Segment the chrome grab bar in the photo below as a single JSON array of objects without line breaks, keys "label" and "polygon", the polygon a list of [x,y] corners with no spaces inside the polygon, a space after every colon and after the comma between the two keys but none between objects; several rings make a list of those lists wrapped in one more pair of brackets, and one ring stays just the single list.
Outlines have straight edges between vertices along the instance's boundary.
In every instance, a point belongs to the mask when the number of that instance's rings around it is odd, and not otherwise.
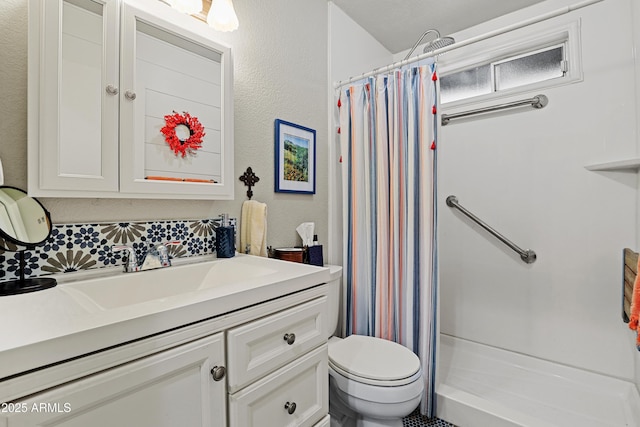
[{"label": "chrome grab bar", "polygon": [[534,251],[529,249],[523,250],[483,221],[470,212],[459,204],[456,196],[451,195],[447,197],[446,202],[447,206],[458,209],[464,214],[475,222],[487,231],[519,254],[521,259],[528,264],[534,263],[538,257]]},{"label": "chrome grab bar", "polygon": [[480,108],[452,114],[443,114],[441,117],[441,123],[443,126],[448,124],[451,119],[461,118],[477,114],[490,112],[527,105],[531,105],[533,108],[538,109],[544,108],[548,103],[548,98],[544,95],[541,94],[529,99],[517,101],[496,105],[490,107]]}]

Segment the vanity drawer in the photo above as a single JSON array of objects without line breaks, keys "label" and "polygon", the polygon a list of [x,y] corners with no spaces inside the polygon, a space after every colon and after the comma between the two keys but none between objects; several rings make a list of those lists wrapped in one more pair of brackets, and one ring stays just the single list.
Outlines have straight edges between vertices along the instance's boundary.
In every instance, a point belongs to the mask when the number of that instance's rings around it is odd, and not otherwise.
[{"label": "vanity drawer", "polygon": [[307,427],[313,426],[324,418],[328,412],[328,348],[327,343],[273,373],[229,397],[229,427],[282,427],[286,426]]},{"label": "vanity drawer", "polygon": [[294,360],[327,340],[326,332],[327,328],[327,297],[323,296],[291,308],[257,320],[230,330],[227,335],[228,355],[227,361],[229,390],[232,394],[254,381]]},{"label": "vanity drawer", "polygon": [[330,416],[328,415],[326,415],[323,419],[313,426],[316,427],[330,427]]}]

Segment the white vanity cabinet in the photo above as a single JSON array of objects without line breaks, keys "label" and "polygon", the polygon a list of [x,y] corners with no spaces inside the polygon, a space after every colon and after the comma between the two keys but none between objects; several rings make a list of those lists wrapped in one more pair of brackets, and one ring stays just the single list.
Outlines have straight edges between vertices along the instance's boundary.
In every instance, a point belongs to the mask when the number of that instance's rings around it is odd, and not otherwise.
[{"label": "white vanity cabinet", "polygon": [[330,416],[327,414],[321,421],[317,423],[314,427],[330,427]]},{"label": "white vanity cabinet", "polygon": [[10,414],[5,421],[7,427],[61,426],[68,427],[111,427],[115,426],[158,427],[188,426],[193,427],[226,427],[226,388],[224,378],[215,380],[212,373],[224,363],[224,338],[222,332],[212,336],[159,353],[70,383],[5,405],[5,410]]},{"label": "white vanity cabinet", "polygon": [[328,285],[320,285],[238,309],[126,343],[0,381],[0,414],[0,427],[31,427],[35,426],[94,427],[130,426],[141,427],[324,427],[328,426],[328,346],[327,341]]},{"label": "white vanity cabinet", "polygon": [[[203,22],[174,10],[159,0],[29,0],[28,186],[30,195],[45,197],[80,197],[194,199],[233,199],[233,81],[230,49],[214,41],[215,32]],[[201,148],[183,153],[173,151],[161,130],[166,125],[165,118],[175,113],[195,117],[204,129]],[[183,142],[191,136],[186,127],[186,133],[175,132]]]}]

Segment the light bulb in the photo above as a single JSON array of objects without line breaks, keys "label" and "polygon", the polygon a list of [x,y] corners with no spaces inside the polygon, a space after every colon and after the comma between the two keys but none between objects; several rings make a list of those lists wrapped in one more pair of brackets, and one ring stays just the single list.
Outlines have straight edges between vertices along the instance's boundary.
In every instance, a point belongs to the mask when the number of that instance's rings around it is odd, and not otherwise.
[{"label": "light bulb", "polygon": [[239,22],[237,17],[231,0],[213,0],[207,18],[207,23],[216,30],[226,32],[235,30],[239,27]]}]

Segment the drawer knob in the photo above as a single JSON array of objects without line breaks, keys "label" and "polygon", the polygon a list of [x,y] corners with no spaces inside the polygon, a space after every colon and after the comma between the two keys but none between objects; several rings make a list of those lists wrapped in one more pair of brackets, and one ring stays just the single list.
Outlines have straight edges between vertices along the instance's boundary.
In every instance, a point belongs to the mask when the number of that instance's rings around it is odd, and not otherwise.
[{"label": "drawer knob", "polygon": [[105,89],[108,94],[111,95],[117,95],[119,91],[117,87],[112,84],[108,84]]},{"label": "drawer knob", "polygon": [[294,414],[294,413],[296,409],[296,403],[294,402],[286,402],[286,403],[284,406],[288,413],[290,415]]},{"label": "drawer knob", "polygon": [[226,373],[226,370],[224,366],[214,366],[210,371],[214,381],[219,381],[223,379]]},{"label": "drawer knob", "polygon": [[130,90],[126,90],[128,91],[125,91],[125,97],[126,99],[131,101],[135,100],[137,96],[136,93]]},{"label": "drawer knob", "polygon": [[[289,333],[291,334],[285,334],[283,338],[287,343],[289,345],[293,345],[295,341],[295,337],[296,338],[294,333]],[[294,406],[295,408],[295,403]]]}]

